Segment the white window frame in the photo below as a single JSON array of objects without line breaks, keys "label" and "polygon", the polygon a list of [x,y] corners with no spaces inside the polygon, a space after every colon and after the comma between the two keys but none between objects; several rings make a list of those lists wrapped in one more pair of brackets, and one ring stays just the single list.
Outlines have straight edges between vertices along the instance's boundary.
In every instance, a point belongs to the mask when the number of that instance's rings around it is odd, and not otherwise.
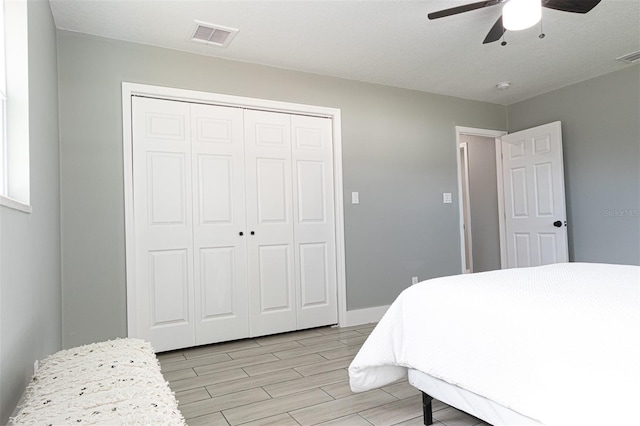
[{"label": "white window frame", "polygon": [[1,108],[3,124],[0,137],[0,206],[28,213],[32,212],[30,201],[29,120],[28,36],[27,1],[12,1],[0,0],[0,47],[0,82],[4,95]]},{"label": "white window frame", "polygon": [[4,195],[8,193],[7,183],[6,162],[6,92],[6,60],[5,37],[4,1],[5,0],[0,0],[0,195]]}]

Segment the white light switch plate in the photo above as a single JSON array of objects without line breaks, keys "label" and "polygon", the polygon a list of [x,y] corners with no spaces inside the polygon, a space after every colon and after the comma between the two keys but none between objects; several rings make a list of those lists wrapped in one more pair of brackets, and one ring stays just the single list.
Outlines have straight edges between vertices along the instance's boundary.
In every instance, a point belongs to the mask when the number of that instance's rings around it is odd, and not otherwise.
[{"label": "white light switch plate", "polygon": [[359,204],[359,193],[357,192],[352,192],[352,204]]},{"label": "white light switch plate", "polygon": [[443,203],[452,203],[452,194],[450,193],[443,193]]}]

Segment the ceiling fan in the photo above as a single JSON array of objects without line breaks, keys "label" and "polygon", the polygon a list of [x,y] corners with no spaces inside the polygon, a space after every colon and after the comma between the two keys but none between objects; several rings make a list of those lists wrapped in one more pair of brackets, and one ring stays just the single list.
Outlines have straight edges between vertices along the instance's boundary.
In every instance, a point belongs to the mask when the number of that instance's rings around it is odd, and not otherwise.
[{"label": "ceiling fan", "polygon": [[[483,44],[491,43],[499,40],[507,29],[503,24],[503,16],[506,12],[505,9],[518,3],[530,3],[534,0],[525,1],[521,0],[487,0],[459,6],[434,12],[427,15],[430,20],[441,18],[466,12],[505,3],[505,6],[501,15],[485,37]],[[548,8],[567,12],[585,14],[595,7],[601,0],[538,0],[533,2],[541,4],[537,4],[538,10],[540,6]],[[539,18],[533,22],[530,26],[538,22]],[[503,46],[507,43],[503,41]],[[544,34],[539,36],[543,38]],[[528,27],[518,28],[523,29]]]}]

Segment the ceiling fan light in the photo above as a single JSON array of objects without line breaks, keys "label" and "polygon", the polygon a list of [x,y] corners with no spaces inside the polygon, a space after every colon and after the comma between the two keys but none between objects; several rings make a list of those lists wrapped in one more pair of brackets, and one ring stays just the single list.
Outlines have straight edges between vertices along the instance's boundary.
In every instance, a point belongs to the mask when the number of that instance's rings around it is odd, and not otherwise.
[{"label": "ceiling fan light", "polygon": [[542,11],[541,0],[509,0],[503,7],[502,15],[503,21],[503,25],[506,30],[515,31],[527,29],[540,21]]}]

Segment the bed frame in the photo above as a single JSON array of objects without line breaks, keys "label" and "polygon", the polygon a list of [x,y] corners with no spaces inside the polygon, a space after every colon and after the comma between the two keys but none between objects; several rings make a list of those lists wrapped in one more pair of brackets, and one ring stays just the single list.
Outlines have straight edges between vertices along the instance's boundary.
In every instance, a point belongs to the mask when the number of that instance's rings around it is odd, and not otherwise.
[{"label": "bed frame", "polygon": [[429,395],[422,391],[421,390],[422,396],[424,425],[429,426],[433,424],[432,407],[432,402],[433,398]]}]

